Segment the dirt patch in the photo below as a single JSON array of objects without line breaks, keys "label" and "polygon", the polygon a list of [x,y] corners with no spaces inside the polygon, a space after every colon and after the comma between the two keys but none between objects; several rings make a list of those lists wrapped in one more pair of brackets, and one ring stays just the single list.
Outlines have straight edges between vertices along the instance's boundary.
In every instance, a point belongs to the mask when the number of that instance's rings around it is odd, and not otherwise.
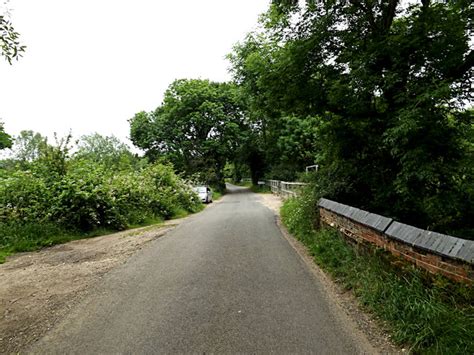
[{"label": "dirt patch", "polygon": [[0,265],[0,353],[17,353],[42,336],[76,304],[82,297],[86,295],[91,286],[100,280],[104,274],[116,266],[124,263],[133,254],[142,248],[149,242],[163,235],[173,228],[180,221],[171,221],[165,225],[146,227],[99,237],[74,241],[35,252],[18,254],[8,258],[6,263]]},{"label": "dirt patch", "polygon": [[259,194],[259,202],[270,209],[271,210],[277,215],[279,215],[281,206],[282,206],[283,202],[278,196],[273,194],[266,193],[264,194]]},{"label": "dirt patch", "polygon": [[259,194],[260,198],[259,202],[273,211],[276,215],[277,223],[282,233],[289,243],[300,256],[316,278],[322,283],[333,304],[354,322],[358,330],[364,334],[372,346],[377,349],[379,353],[388,354],[402,354],[407,351],[398,347],[390,341],[390,335],[384,330],[384,326],[380,321],[364,311],[355,297],[351,292],[346,290],[338,284],[327,274],[314,263],[313,258],[305,246],[291,235],[282,224],[279,216],[280,208],[284,202],[276,195],[270,194]]}]

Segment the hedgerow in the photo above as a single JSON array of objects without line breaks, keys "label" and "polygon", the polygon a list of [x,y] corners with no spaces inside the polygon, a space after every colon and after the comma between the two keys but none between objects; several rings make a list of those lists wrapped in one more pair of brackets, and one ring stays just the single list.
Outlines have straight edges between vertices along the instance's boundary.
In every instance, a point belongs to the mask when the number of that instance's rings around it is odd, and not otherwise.
[{"label": "hedgerow", "polygon": [[122,166],[108,166],[90,159],[76,158],[69,158],[67,154],[59,154],[55,149],[65,151],[64,147],[49,147],[51,151],[35,161],[8,169],[3,169],[0,175],[0,257],[12,252],[29,250],[82,236],[97,234],[99,230],[122,230],[129,227],[171,218],[176,215],[198,211],[202,206],[199,200],[188,184],[175,173],[171,165],[162,163],[146,164],[136,167],[129,164]]}]

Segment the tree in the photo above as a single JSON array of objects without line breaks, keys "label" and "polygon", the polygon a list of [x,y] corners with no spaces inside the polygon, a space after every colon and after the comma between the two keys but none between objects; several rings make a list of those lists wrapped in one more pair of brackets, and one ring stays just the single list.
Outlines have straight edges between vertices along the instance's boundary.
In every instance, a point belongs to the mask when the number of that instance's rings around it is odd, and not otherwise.
[{"label": "tree", "polygon": [[[9,19],[10,15],[7,9],[4,14],[0,14],[0,43],[1,53],[9,63],[11,65],[14,59],[18,60],[22,55],[26,48],[26,46],[20,44],[19,39],[19,33],[15,31],[14,27]],[[5,5],[9,2],[6,0]]]},{"label": "tree", "polygon": [[15,138],[13,146],[13,158],[18,161],[22,164],[30,163],[39,158],[41,150],[45,148],[47,144],[47,137],[42,136],[40,133],[36,133],[30,130],[22,130],[19,135]]},{"label": "tree", "polygon": [[[244,42],[236,46],[231,57],[235,81],[242,87],[250,111],[249,116],[258,120],[266,151],[272,152],[267,160],[270,167],[285,164],[285,151],[303,150],[302,156],[311,157],[321,166],[317,182],[320,192],[330,198],[397,217],[409,223],[433,227],[454,225],[459,219],[459,211],[467,210],[460,187],[465,175],[462,165],[466,150],[463,142],[473,119],[472,114],[462,109],[465,103],[473,100],[473,76],[472,25],[474,5],[469,1],[435,2],[424,0],[404,8],[398,0],[373,1],[369,0],[341,2],[335,1],[313,2],[285,1],[274,1],[259,32],[249,35]],[[304,134],[296,134],[295,130],[284,128],[289,121],[293,127],[304,127]],[[306,158],[297,163],[294,168],[302,168]],[[304,144],[308,139],[308,133],[312,144]]]},{"label": "tree", "polygon": [[118,169],[130,167],[133,164],[134,158],[127,145],[123,143],[117,138],[115,136],[105,137],[95,132],[94,134],[82,136],[78,143],[78,149],[74,156],[74,158],[82,160],[88,160],[103,165],[107,168],[111,168]]},{"label": "tree", "polygon": [[7,134],[4,130],[3,124],[4,123],[0,122],[0,150],[7,148],[11,148],[12,144],[12,140],[10,135]]},{"label": "tree", "polygon": [[232,84],[211,82],[207,80],[192,80],[184,79],[173,82],[165,92],[163,104],[153,112],[149,113],[142,112],[138,113],[130,120],[131,128],[131,139],[135,145],[145,150],[147,155],[155,159],[163,157],[172,162],[177,170],[189,175],[196,173],[205,173],[207,181],[223,186],[223,170],[227,161],[233,159],[241,141],[241,136],[246,130],[245,118],[239,102],[236,88]]}]

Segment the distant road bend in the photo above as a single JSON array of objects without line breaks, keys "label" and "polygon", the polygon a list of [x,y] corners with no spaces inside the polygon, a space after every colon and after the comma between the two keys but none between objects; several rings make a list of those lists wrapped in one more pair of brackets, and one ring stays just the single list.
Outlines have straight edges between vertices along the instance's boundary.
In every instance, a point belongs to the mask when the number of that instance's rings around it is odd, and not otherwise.
[{"label": "distant road bend", "polygon": [[29,352],[54,354],[73,353],[79,354],[106,353],[316,353],[332,354],[375,353],[365,337],[334,306],[320,283],[282,235],[276,223],[274,214],[259,202],[259,196],[246,189],[230,185],[229,192],[222,200],[184,222],[167,235],[154,241],[122,265],[106,275],[103,280],[70,314],[33,346]]}]

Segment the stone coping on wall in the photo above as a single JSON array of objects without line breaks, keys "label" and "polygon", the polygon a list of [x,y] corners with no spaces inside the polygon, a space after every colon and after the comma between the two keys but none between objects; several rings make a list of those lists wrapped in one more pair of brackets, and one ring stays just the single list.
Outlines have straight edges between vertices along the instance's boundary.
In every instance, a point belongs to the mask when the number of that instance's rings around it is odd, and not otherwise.
[{"label": "stone coping on wall", "polygon": [[386,230],[393,220],[389,218],[368,212],[357,208],[342,204],[337,202],[322,198],[317,205],[335,213],[346,217],[352,220],[372,228],[382,233]]},{"label": "stone coping on wall", "polygon": [[405,224],[396,221],[392,219],[333,201],[322,198],[318,201],[318,206],[332,212],[373,229],[381,233],[386,237],[409,245],[427,252],[439,255],[445,258],[458,260],[470,264],[474,264],[474,241],[462,239],[447,235],[421,229]]}]

